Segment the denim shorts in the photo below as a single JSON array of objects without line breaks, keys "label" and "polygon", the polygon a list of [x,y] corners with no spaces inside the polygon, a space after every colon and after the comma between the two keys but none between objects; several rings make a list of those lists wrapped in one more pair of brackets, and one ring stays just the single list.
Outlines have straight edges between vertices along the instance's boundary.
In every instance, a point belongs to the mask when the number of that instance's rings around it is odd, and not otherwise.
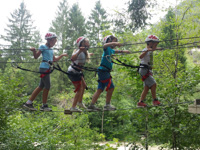
[{"label": "denim shorts", "polygon": [[[104,89],[106,86],[107,88],[108,82],[104,83],[103,83],[99,81],[104,80],[105,80],[109,79],[111,75],[110,76],[110,72],[103,71],[99,71],[98,74],[98,79],[99,77],[98,84],[98,88],[97,89],[105,90]],[[114,85],[112,79],[111,80],[111,84],[109,88],[109,89],[114,88]]]}]

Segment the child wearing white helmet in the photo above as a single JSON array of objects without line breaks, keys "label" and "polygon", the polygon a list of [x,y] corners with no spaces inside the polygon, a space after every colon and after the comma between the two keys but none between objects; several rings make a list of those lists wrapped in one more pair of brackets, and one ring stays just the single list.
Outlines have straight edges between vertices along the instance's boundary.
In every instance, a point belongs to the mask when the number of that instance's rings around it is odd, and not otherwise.
[{"label": "child wearing white helmet", "polygon": [[86,107],[82,102],[82,100],[85,88],[86,88],[86,85],[82,71],[82,69],[81,67],[85,65],[86,60],[89,60],[89,55],[93,55],[92,54],[88,52],[89,46],[90,46],[89,41],[86,37],[80,36],[76,41],[77,49],[75,49],[72,55],[71,59],[72,63],[71,64],[68,68],[68,76],[69,78],[72,82],[75,88],[75,90],[74,92],[76,93],[74,98],[72,106],[70,109],[71,112],[81,112],[83,111],[75,106],[77,105],[81,108],[86,108]]},{"label": "child wearing white helmet", "polygon": [[96,103],[98,98],[103,91],[105,87],[107,87],[106,89],[107,93],[106,100],[106,105],[104,106],[104,110],[115,110],[116,108],[110,104],[113,91],[114,91],[114,86],[110,72],[111,72],[113,63],[112,63],[111,59],[111,55],[117,53],[129,53],[129,51],[127,50],[122,51],[118,50],[114,50],[115,47],[119,47],[123,45],[122,44],[118,42],[116,41],[118,41],[116,37],[112,35],[107,35],[103,40],[103,50],[104,50],[101,61],[100,67],[98,67],[98,78],[99,78],[98,82],[98,86],[97,90],[93,96],[90,106],[88,106],[88,110],[91,111],[96,111],[101,110],[95,106],[95,102]]},{"label": "child wearing white helmet", "polygon": [[49,32],[45,35],[45,40],[47,40],[46,44],[45,45],[41,45],[37,51],[35,48],[30,48],[30,49],[33,53],[34,58],[37,59],[42,53],[42,61],[40,65],[39,70],[41,73],[41,77],[39,86],[34,90],[31,96],[27,102],[23,105],[24,107],[30,110],[36,110],[33,106],[33,102],[39,93],[43,90],[43,101],[42,99],[43,104],[40,108],[41,111],[52,111],[52,109],[48,107],[47,103],[47,99],[50,88],[50,74],[47,73],[50,72],[50,66],[49,62],[53,62],[58,61],[64,56],[66,56],[68,55],[64,53],[57,57],[55,57],[53,51],[52,47],[54,46],[57,41],[57,37],[55,33]]},{"label": "child wearing white helmet", "polygon": [[139,69],[139,72],[141,76],[141,78],[144,83],[144,88],[139,101],[137,104],[138,107],[144,107],[148,106],[144,103],[144,101],[149,90],[150,88],[151,90],[152,97],[153,99],[153,105],[155,106],[160,105],[160,103],[156,97],[156,82],[154,78],[153,77],[152,69],[153,61],[153,51],[156,50],[161,50],[161,48],[157,48],[158,42],[159,44],[159,39],[157,36],[153,35],[149,35],[145,40],[146,44],[147,42],[147,46],[148,47],[144,48],[142,53],[139,57],[141,61],[140,64],[141,67],[144,67]]}]

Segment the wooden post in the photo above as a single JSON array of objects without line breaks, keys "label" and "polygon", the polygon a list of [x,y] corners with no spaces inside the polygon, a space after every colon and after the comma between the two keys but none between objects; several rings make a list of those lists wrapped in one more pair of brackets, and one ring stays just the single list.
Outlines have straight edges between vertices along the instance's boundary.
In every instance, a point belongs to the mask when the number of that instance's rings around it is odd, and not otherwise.
[{"label": "wooden post", "polygon": [[104,115],[104,109],[103,107],[102,118],[102,124],[101,131],[103,135],[103,127]]},{"label": "wooden post", "polygon": [[145,146],[146,150],[148,150],[148,108],[146,108],[146,112],[145,125]]}]

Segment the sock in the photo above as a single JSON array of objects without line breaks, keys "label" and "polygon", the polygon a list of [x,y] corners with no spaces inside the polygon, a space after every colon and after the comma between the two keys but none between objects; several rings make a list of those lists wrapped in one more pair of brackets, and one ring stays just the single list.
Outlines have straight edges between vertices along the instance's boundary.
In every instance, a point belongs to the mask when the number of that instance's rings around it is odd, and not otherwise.
[{"label": "sock", "polygon": [[29,100],[25,103],[27,104],[31,104],[34,103],[30,100]]}]

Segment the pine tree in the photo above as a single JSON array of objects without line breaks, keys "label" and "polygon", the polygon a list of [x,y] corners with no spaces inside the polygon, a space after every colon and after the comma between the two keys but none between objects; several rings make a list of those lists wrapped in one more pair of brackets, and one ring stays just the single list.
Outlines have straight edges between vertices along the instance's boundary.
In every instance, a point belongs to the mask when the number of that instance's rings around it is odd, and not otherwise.
[{"label": "pine tree", "polygon": [[156,1],[148,0],[131,0],[128,4],[128,12],[130,15],[130,17],[132,21],[130,25],[130,29],[131,27],[133,32],[138,29],[145,27],[147,24],[147,19],[151,17],[150,11],[149,13],[147,9],[147,8],[152,7],[156,5]]},{"label": "pine tree", "polygon": [[[59,55],[64,52],[63,50],[70,46],[68,41],[68,35],[70,30],[68,30],[69,26],[69,10],[67,0],[63,0],[58,7],[58,10],[56,14],[56,17],[52,22],[51,26],[49,30],[56,33],[58,37],[57,40],[58,38],[57,42],[60,49],[59,52],[58,50]],[[54,74],[52,74],[52,77],[55,77],[57,81],[55,82],[54,87],[59,91],[65,90],[66,89],[66,83],[68,86],[70,81],[69,81],[67,76],[65,74],[58,72],[54,72]],[[67,70],[69,63],[59,63],[60,67],[64,70]],[[64,82],[65,84],[63,84]]]},{"label": "pine tree", "polygon": [[23,2],[20,4],[20,8],[16,9],[12,14],[11,12],[11,18],[9,18],[9,24],[7,25],[8,27],[9,28],[5,29],[6,33],[6,35],[1,37],[5,40],[5,41],[10,43],[11,45],[9,48],[14,50],[4,50],[4,53],[6,53],[6,57],[16,61],[21,61],[26,59],[27,58],[24,56],[28,54],[27,47],[31,46],[35,46],[41,41],[38,30],[37,32],[36,29],[37,28],[32,26],[33,22],[31,19],[31,15],[30,13],[26,8],[26,6],[24,2]]},{"label": "pine tree", "polygon": [[80,36],[84,36],[86,33],[85,23],[85,19],[84,16],[83,16],[78,4],[73,4],[73,5],[69,12],[69,27],[67,32],[68,32],[67,40],[71,47],[74,47],[74,41]]},{"label": "pine tree", "polygon": [[91,13],[89,17],[89,20],[87,22],[87,33],[90,40],[91,45],[93,46],[97,46],[99,42],[100,44],[101,42],[102,37],[103,39],[102,35],[103,37],[102,33],[110,28],[109,23],[110,23],[107,18],[107,14],[105,9],[104,8],[103,9],[101,4],[100,1],[101,0],[97,1],[94,8]]},{"label": "pine tree", "polygon": [[69,20],[69,16],[68,5],[67,0],[63,0],[58,7],[58,10],[56,14],[57,15],[55,19],[53,20],[51,25],[50,30],[51,31],[56,33],[58,37],[58,41],[57,42],[59,46],[61,46],[62,49],[65,49],[67,45],[68,44],[67,39],[66,37],[68,36]]}]

